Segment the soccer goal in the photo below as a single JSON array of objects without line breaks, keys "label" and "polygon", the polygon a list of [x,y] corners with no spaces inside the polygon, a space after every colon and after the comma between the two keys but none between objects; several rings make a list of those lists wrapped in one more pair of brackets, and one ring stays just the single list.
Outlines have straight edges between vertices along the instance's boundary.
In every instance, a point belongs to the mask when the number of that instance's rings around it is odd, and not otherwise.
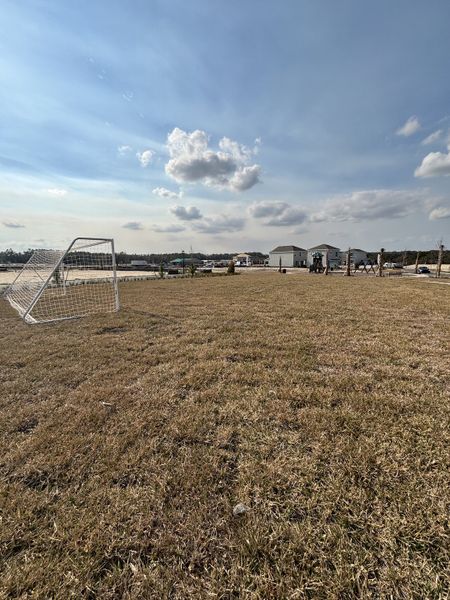
[{"label": "soccer goal", "polygon": [[119,311],[119,300],[113,239],[79,237],[74,239],[66,250],[36,250],[5,293],[5,297],[27,323],[41,323],[82,317],[90,314]]}]

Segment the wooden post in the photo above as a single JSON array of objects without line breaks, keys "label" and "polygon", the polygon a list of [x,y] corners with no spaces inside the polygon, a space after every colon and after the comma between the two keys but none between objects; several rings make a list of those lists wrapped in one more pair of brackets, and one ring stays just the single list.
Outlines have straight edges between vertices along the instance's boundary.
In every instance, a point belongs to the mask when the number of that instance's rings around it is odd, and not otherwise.
[{"label": "wooden post", "polygon": [[439,246],[438,259],[436,272],[436,276],[438,279],[441,275],[441,269],[443,257],[444,244],[443,246],[442,242]]},{"label": "wooden post", "polygon": [[348,250],[347,255],[346,276],[351,276],[351,248],[349,246]]},{"label": "wooden post", "polygon": [[279,266],[278,270],[281,274],[282,270],[282,260],[280,255],[279,260]]},{"label": "wooden post", "polygon": [[325,267],[324,274],[327,275],[328,275],[329,271],[329,252],[330,251],[326,250],[325,255]]},{"label": "wooden post", "polygon": [[416,255],[415,270],[415,274],[419,273],[418,272],[419,260],[419,253],[420,255],[419,250]]},{"label": "wooden post", "polygon": [[384,277],[383,273],[384,253],[384,248],[381,248],[378,257],[378,276],[380,277]]}]

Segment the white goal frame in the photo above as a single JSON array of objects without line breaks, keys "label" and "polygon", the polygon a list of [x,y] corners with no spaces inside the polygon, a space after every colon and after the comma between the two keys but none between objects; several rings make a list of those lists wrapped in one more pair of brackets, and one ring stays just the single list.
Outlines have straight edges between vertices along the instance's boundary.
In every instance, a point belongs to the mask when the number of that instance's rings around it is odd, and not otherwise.
[{"label": "white goal frame", "polygon": [[101,312],[116,312],[120,309],[114,242],[113,238],[99,238],[77,237],[71,243],[66,250],[35,250],[31,257],[5,292],[4,296],[26,323],[42,323],[77,318]]}]

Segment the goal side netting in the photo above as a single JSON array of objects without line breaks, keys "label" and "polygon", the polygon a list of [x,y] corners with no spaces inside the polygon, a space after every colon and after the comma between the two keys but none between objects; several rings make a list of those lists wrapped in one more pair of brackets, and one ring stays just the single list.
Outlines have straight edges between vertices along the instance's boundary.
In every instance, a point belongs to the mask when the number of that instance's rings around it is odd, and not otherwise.
[{"label": "goal side netting", "polygon": [[75,238],[66,251],[54,250],[36,250],[5,293],[5,297],[27,323],[39,323],[81,317],[96,313],[118,311],[119,303],[114,246],[113,239],[93,238]]}]

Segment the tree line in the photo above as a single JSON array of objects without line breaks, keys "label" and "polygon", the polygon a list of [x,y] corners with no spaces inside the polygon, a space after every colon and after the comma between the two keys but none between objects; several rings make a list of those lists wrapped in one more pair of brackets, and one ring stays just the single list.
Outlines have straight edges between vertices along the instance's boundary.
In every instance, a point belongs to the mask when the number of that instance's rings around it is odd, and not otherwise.
[{"label": "tree line", "polygon": [[[128,264],[135,260],[144,260],[151,264],[155,264],[166,263],[183,256],[181,251],[177,253],[144,253],[140,254],[134,253],[120,252],[116,253],[116,262],[119,264]],[[417,252],[416,250],[406,250],[404,251],[384,251],[384,260],[387,262],[395,262],[407,265],[415,264]],[[0,263],[6,264],[11,263],[25,264],[31,256],[34,250],[30,249],[20,252],[15,251],[9,248],[0,252]],[[184,255],[187,259],[191,257],[201,260],[209,260],[214,261],[218,260],[229,261],[236,255],[232,253],[214,253],[210,254],[185,252]],[[437,262],[438,254],[438,249],[434,250],[419,251],[419,262],[422,264],[432,264]],[[268,255],[260,252],[247,252],[252,256],[262,259],[268,258]],[[443,257],[443,263],[446,264],[450,263],[450,250],[444,250]],[[369,252],[368,257],[375,263],[377,259],[377,252]]]}]

